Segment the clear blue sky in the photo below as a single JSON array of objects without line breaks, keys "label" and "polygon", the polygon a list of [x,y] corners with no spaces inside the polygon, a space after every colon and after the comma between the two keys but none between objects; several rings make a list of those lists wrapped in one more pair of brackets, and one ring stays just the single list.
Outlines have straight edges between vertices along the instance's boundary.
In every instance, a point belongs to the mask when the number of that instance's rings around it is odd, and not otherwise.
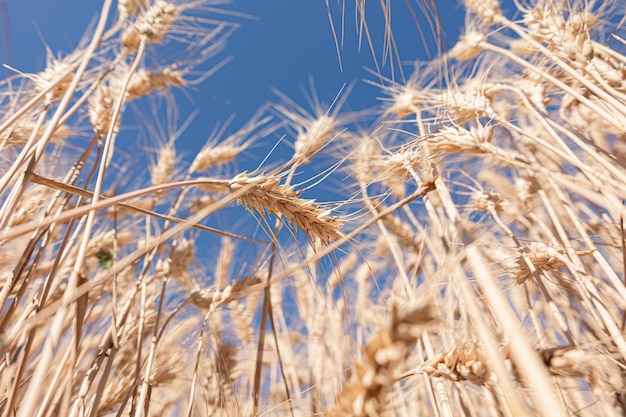
[{"label": "clear blue sky", "polygon": [[[278,100],[270,88],[275,87],[302,105],[307,105],[301,90],[307,87],[310,77],[315,81],[316,89],[323,102],[330,103],[344,83],[356,83],[346,105],[348,111],[375,105],[379,94],[376,89],[363,83],[362,78],[374,79],[373,75],[366,73],[364,67],[374,68],[371,54],[367,45],[358,46],[352,0],[347,1],[345,38],[342,54],[344,72],[340,71],[324,0],[240,0],[224,7],[253,16],[255,19],[240,19],[241,26],[230,39],[224,56],[231,56],[234,60],[190,94],[194,103],[184,98],[178,102],[182,121],[194,108],[200,112],[179,144],[192,152],[200,148],[214,123],[236,113],[233,129],[245,121],[264,102]],[[37,72],[45,67],[44,41],[56,52],[67,52],[72,50],[89,24],[95,21],[101,2],[94,0],[4,0],[2,21],[2,61],[7,61],[4,13],[7,9],[12,53],[11,64],[20,71]],[[425,59],[425,51],[414,21],[404,1],[393,1],[393,24],[402,58],[408,63],[418,58]],[[452,6],[440,11],[451,43],[458,37],[463,20],[463,10],[455,1],[447,0]],[[382,22],[379,11],[379,2],[366,2],[372,17],[367,19],[371,27],[379,60],[382,49]],[[332,0],[333,17],[339,27],[340,15],[336,0]],[[386,75],[390,75],[388,66],[382,70]],[[415,1],[412,6],[419,12]]]}]

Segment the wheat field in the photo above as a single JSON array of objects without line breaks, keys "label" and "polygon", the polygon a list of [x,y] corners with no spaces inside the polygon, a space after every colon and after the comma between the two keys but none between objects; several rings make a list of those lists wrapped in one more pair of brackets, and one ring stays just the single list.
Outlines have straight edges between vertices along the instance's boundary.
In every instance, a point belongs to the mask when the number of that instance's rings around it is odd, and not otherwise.
[{"label": "wheat field", "polygon": [[[231,34],[245,21],[232,13],[220,13],[221,0],[103,0],[100,15],[89,33],[71,54],[49,56],[44,72],[12,74],[0,83],[0,416],[399,416],[477,417],[482,416],[626,416],[626,206],[626,38],[624,6],[619,0],[517,0],[503,12],[497,0],[463,0],[467,16],[461,38],[439,43],[430,60],[416,63],[404,82],[373,69],[369,82],[379,89],[380,102],[364,113],[345,110],[341,93],[333,105],[316,104],[312,110],[285,95],[264,106],[232,134],[216,128],[197,154],[183,156],[175,141],[185,130],[173,125],[171,135],[153,134],[142,175],[135,175],[136,162],[116,144],[135,103],[158,103],[166,114],[176,113],[175,89],[190,91],[221,68]],[[438,34],[439,15],[449,2],[368,2],[368,8],[391,20],[391,8],[409,6],[429,23],[423,30]],[[292,154],[283,160],[260,160],[257,170],[236,172],[236,160],[253,147],[271,153],[277,142],[290,144]],[[356,16],[366,41],[365,0],[355,0]],[[335,191],[324,201],[313,199],[311,192],[325,186]],[[387,47],[393,56],[394,34],[389,26]],[[341,33],[332,21],[324,30]],[[145,109],[145,121],[156,116]],[[166,51],[174,43],[178,54]]]}]

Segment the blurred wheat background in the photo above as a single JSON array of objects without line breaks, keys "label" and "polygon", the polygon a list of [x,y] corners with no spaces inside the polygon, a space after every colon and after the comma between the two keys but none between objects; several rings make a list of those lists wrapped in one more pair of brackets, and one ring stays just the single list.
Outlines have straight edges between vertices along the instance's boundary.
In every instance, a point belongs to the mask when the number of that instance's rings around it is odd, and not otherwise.
[{"label": "blurred wheat background", "polygon": [[[180,97],[201,95],[204,80],[227,69],[229,37],[251,17],[234,12],[238,6],[218,0],[103,0],[99,14],[73,52],[50,52],[43,71],[29,74],[9,67],[0,86],[0,415],[5,416],[464,416],[621,416],[626,414],[626,246],[624,226],[626,187],[626,38],[624,6],[620,1],[517,0],[502,6],[495,0],[464,0],[465,24],[461,35],[446,33],[441,17],[451,6],[449,2],[330,1],[325,4],[329,17],[324,28],[337,68],[351,65],[343,40],[349,28],[373,56],[367,79],[345,84],[325,103],[312,82],[304,99],[276,91],[273,103],[263,104],[235,130],[229,121],[216,122],[196,153],[179,148],[192,115],[179,114]],[[364,109],[350,104],[350,91],[362,83],[374,88],[380,100]],[[399,47],[410,34],[429,58],[407,63]],[[415,17],[415,32],[394,31],[394,12]],[[368,23],[374,14],[384,22],[381,38],[373,38]]]}]

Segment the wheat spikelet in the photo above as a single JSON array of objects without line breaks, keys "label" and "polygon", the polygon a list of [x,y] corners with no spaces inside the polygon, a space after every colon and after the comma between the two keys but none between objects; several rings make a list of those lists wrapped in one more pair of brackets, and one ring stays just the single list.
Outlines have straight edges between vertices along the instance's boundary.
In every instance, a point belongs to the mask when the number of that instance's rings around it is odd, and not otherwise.
[{"label": "wheat spikelet", "polygon": [[490,100],[485,94],[485,92],[474,88],[469,84],[465,89],[457,91],[451,90],[447,91],[436,98],[437,102],[437,106],[444,109],[454,123],[462,124],[468,121],[483,118],[494,118],[496,115],[491,106]]},{"label": "wheat spikelet", "polygon": [[450,51],[451,56],[459,60],[470,60],[478,56],[484,49],[484,43],[487,39],[486,35],[481,32],[476,30],[475,30],[465,32],[460,39]]},{"label": "wheat spikelet", "polygon": [[[20,120],[19,123],[14,125],[10,128],[0,133],[0,148],[4,147],[5,145],[11,147],[20,147],[25,145],[31,137],[33,135],[40,137],[42,136],[47,127],[45,124],[41,126],[37,126],[33,120]],[[73,129],[66,125],[61,125],[56,127],[50,139],[51,142],[56,143],[61,142],[71,136],[75,133]],[[33,131],[38,128],[36,132]]]},{"label": "wheat spikelet", "polygon": [[367,183],[374,182],[376,177],[377,172],[374,168],[373,163],[377,158],[381,156],[381,150],[376,142],[368,138],[357,138],[358,144],[354,154],[354,160],[351,166],[352,167],[352,171],[356,179],[360,183]]},{"label": "wheat spikelet", "polygon": [[180,281],[184,281],[185,277],[188,273],[188,268],[195,257],[195,245],[193,241],[184,238],[177,241],[168,258],[164,260],[160,260],[155,267],[156,272],[176,278]]},{"label": "wheat spikelet", "polygon": [[148,1],[146,0],[118,0],[118,12],[121,18],[125,19],[136,14],[139,10],[147,5]]},{"label": "wheat spikelet", "polygon": [[465,7],[472,13],[476,14],[481,20],[484,24],[489,25],[493,24],[501,15],[500,5],[498,0],[464,0]]},{"label": "wheat spikelet", "polygon": [[151,170],[151,181],[153,185],[162,185],[171,181],[174,174],[174,169],[176,161],[176,151],[173,145],[168,144],[161,147],[158,152],[157,158],[157,162]]},{"label": "wheat spikelet", "polygon": [[234,301],[242,297],[248,288],[259,284],[262,281],[257,277],[251,276],[235,281],[234,283],[227,285],[223,288],[206,288],[192,291],[189,296],[189,302],[203,309],[216,309],[226,304]]},{"label": "wheat spikelet", "polygon": [[491,126],[483,126],[480,124],[476,127],[471,127],[469,130],[461,127],[447,126],[432,135],[427,136],[427,142],[432,146],[434,151],[442,151],[448,153],[482,154],[491,149],[491,144],[493,131]]},{"label": "wheat spikelet", "polygon": [[221,140],[221,137],[229,122],[220,127],[216,127],[209,137],[201,150],[194,159],[189,169],[189,173],[204,172],[213,167],[218,167],[231,162],[249,147],[251,143],[268,135],[274,131],[277,126],[272,123],[272,117],[265,114],[265,107],[261,107],[241,129]]},{"label": "wheat spikelet", "polygon": [[546,107],[551,101],[547,96],[548,85],[533,73],[529,73],[522,79],[520,79],[515,82],[515,86],[524,94],[535,108],[541,111],[545,111]]},{"label": "wheat spikelet", "polygon": [[397,238],[400,244],[417,252],[421,245],[420,239],[416,235],[414,229],[397,216],[391,215],[383,216],[382,220],[385,225]]},{"label": "wheat spikelet", "polygon": [[188,84],[183,77],[183,72],[172,67],[166,67],[157,71],[149,71],[143,68],[132,74],[128,87],[126,91],[127,96],[125,99],[128,101],[142,97],[147,96],[156,91],[167,89],[171,87],[182,87]]},{"label": "wheat spikelet", "polygon": [[429,375],[435,377],[443,377],[455,381],[468,381],[478,385],[482,385],[495,382],[493,376],[489,370],[484,352],[476,343],[468,342],[458,342],[453,348],[448,351],[442,353],[440,356],[426,364],[422,365],[421,369]]},{"label": "wheat spikelet", "polygon": [[[128,52],[135,52],[139,46],[140,42],[151,43],[161,43],[167,32],[176,21],[183,7],[164,0],[156,0],[147,9],[142,9],[134,22],[125,29],[121,36],[121,43]],[[131,11],[135,11],[136,7],[131,7]]]},{"label": "wheat spikelet", "polygon": [[348,416],[366,416],[371,417],[380,416],[389,406],[388,394],[395,379],[392,373],[397,366],[404,360],[409,350],[426,326],[435,320],[434,312],[430,303],[424,299],[415,299],[401,306],[394,306],[388,325],[380,330],[364,349],[364,361],[355,365],[354,373],[348,383],[337,396],[336,405],[329,410],[327,414],[331,417]]},{"label": "wheat spikelet", "polygon": [[[96,90],[89,100],[89,118],[94,131],[99,137],[104,137],[110,128],[110,124],[113,118],[113,109],[117,91],[115,91],[103,83]],[[121,123],[120,117],[117,117],[114,131],[118,131]]]},{"label": "wheat spikelet", "polygon": [[194,163],[190,169],[194,172],[203,172],[212,167],[222,165],[234,160],[245,148],[244,146],[233,146],[226,145],[222,146],[217,146],[213,148],[207,147],[201,150],[194,161]]},{"label": "wheat spikelet", "polygon": [[215,284],[218,289],[222,290],[226,285],[228,281],[232,260],[233,255],[235,248],[233,243],[231,239],[224,237],[221,242],[221,250],[217,262],[215,269]]},{"label": "wheat spikelet", "polygon": [[341,124],[349,119],[348,115],[337,115],[347,96],[345,92],[342,97],[337,97],[330,110],[323,108],[314,90],[314,86],[311,80],[311,102],[314,111],[310,113],[279,92],[275,92],[283,99],[284,104],[279,104],[274,106],[279,115],[295,132],[294,155],[292,160],[299,165],[309,163],[312,157],[319,154],[321,150],[342,133]]},{"label": "wheat spikelet", "polygon": [[353,174],[359,183],[364,184],[368,184],[379,182],[388,187],[392,195],[402,199],[407,189],[405,179],[414,175],[419,169],[424,158],[421,148],[412,142],[401,146],[399,149],[387,150],[386,154],[382,154],[381,150],[376,141],[368,140],[358,147],[355,153],[354,162],[352,169]]},{"label": "wheat spikelet", "polygon": [[309,122],[311,123],[302,127],[297,136],[295,144],[295,150],[294,159],[306,162],[322,148],[326,144],[332,140],[336,133],[337,125],[337,120],[332,116],[325,114]]},{"label": "wheat spikelet", "polygon": [[517,258],[515,264],[510,270],[510,274],[515,282],[520,284],[528,279],[532,278],[532,273],[527,264],[526,259],[530,261],[538,273],[545,271],[556,271],[561,266],[566,264],[565,251],[560,248],[555,248],[549,245],[544,244],[540,242],[532,242],[522,248],[523,256],[521,255]]},{"label": "wheat spikelet", "polygon": [[[172,66],[153,71],[142,68],[132,73],[125,89],[125,81],[129,68],[126,64],[118,64],[103,82],[99,84],[95,92],[89,99],[89,118],[95,132],[103,137],[108,131],[113,114],[115,101],[121,98],[124,104],[149,95],[156,91],[177,87],[187,86],[187,82],[183,78],[183,72],[176,69]],[[116,132],[121,124],[121,119],[118,114],[116,122]]]},{"label": "wheat spikelet", "polygon": [[479,191],[472,194],[470,203],[475,210],[480,211],[488,211],[503,212],[507,203],[500,195],[494,192],[483,192]]},{"label": "wheat spikelet", "polygon": [[316,205],[314,200],[300,199],[300,192],[295,191],[291,186],[280,185],[281,178],[277,177],[268,177],[262,176],[248,177],[246,172],[238,175],[229,182],[230,192],[238,190],[249,185],[253,185],[249,190],[237,199],[245,208],[254,211],[262,216],[267,212],[279,218],[284,218],[286,222],[298,228],[309,235],[319,238],[322,243],[327,244],[332,240],[337,239],[343,236],[341,230],[342,222],[339,218],[330,215],[328,211]]},{"label": "wheat spikelet", "polygon": [[403,86],[399,91],[394,94],[392,109],[397,116],[402,119],[418,112],[421,101],[419,91],[410,86]]},{"label": "wheat spikelet", "polygon": [[401,149],[392,153],[377,164],[381,165],[379,169],[382,171],[383,165],[386,169],[384,171],[384,175],[388,174],[390,178],[393,177],[399,177],[401,178],[411,174],[420,168],[420,166],[423,159],[423,155],[420,149],[415,146],[403,146]]},{"label": "wheat spikelet", "polygon": [[39,217],[43,214],[45,206],[43,205],[51,198],[52,194],[50,189],[46,187],[41,187],[37,185],[32,185],[26,189],[22,198],[24,202],[21,204],[13,214],[10,220],[9,226],[13,226],[18,225]]},{"label": "wheat spikelet", "polygon": [[34,81],[35,87],[35,91],[46,91],[52,84],[55,87],[47,93],[46,97],[48,101],[60,100],[68,88],[74,74],[71,71],[73,64],[72,62],[73,56],[70,55],[64,59],[56,59],[48,56],[46,69],[42,72],[28,77]]}]

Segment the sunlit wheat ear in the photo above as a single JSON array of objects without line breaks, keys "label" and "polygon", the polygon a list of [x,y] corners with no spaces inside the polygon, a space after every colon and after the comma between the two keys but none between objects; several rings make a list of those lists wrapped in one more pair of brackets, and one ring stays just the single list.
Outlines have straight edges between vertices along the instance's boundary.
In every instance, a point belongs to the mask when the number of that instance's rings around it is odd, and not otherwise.
[{"label": "sunlit wheat ear", "polygon": [[479,345],[474,342],[459,342],[450,350],[442,353],[436,358],[421,366],[422,370],[429,375],[435,377],[440,377],[455,381],[468,381],[478,385],[482,385],[495,382],[494,378],[487,366],[487,359],[483,350]]},{"label": "sunlit wheat ear", "polygon": [[295,131],[294,155],[293,160],[298,164],[307,164],[313,156],[317,154],[341,133],[341,125],[348,120],[350,116],[344,115],[339,116],[338,113],[347,97],[348,92],[340,92],[331,108],[324,108],[320,102],[314,90],[313,83],[310,102],[312,109],[312,113],[306,110],[278,91],[275,93],[282,98],[284,103],[273,106],[286,124]]},{"label": "sunlit wheat ear", "polygon": [[349,167],[354,177],[362,184],[369,184],[378,182],[389,188],[392,195],[400,198],[404,196],[406,191],[406,177],[414,174],[419,168],[423,159],[423,153],[414,141],[392,150],[382,149],[378,140],[366,137],[357,139],[360,143],[353,153],[351,161],[353,162]]},{"label": "sunlit wheat ear", "polygon": [[545,112],[547,106],[551,101],[547,94],[549,89],[548,84],[537,75],[529,71],[525,71],[520,79],[514,81],[515,87],[519,89],[535,108]]},{"label": "sunlit wheat ear", "polygon": [[428,325],[435,321],[436,317],[433,305],[426,298],[404,302],[402,306],[394,306],[388,324],[379,331],[364,349],[362,362],[356,364],[349,382],[337,396],[335,406],[328,411],[327,415],[331,417],[350,416],[375,416],[384,415],[390,405],[389,394],[392,386],[395,382],[394,372],[398,366],[402,364],[417,339]]},{"label": "sunlit wheat ear", "polygon": [[[194,213],[199,211],[211,204],[215,203],[218,200],[215,196],[204,195],[190,201],[188,207],[189,210]],[[222,189],[218,189],[209,192],[217,192],[222,191]],[[202,186],[197,188],[202,189]]]},{"label": "sunlit wheat ear", "polygon": [[484,50],[484,43],[487,39],[486,35],[479,31],[473,30],[475,31],[469,31],[462,35],[458,42],[455,45],[449,52],[450,56],[462,61],[472,59],[478,56]]},{"label": "sunlit wheat ear", "polygon": [[221,137],[229,124],[230,120],[220,127],[216,127],[207,140],[201,151],[196,156],[189,169],[189,173],[203,172],[208,170],[213,167],[217,167],[231,162],[257,140],[267,136],[276,129],[277,125],[272,123],[272,116],[266,115],[265,108],[262,107],[246,124],[243,128],[223,139]]},{"label": "sunlit wheat ear", "polygon": [[[33,131],[37,126],[35,122],[25,117],[19,120],[16,124],[0,133],[0,150],[3,145],[11,147],[13,146],[18,147],[25,145],[33,133]],[[66,125],[59,125],[56,128],[50,139],[51,142],[61,142],[71,136],[75,133],[74,129]],[[42,127],[41,125],[35,134],[37,137],[41,137],[48,126],[44,124]]]},{"label": "sunlit wheat ear", "polygon": [[135,21],[130,24],[124,31],[121,36],[121,42],[126,51],[131,53],[136,51],[142,41],[146,43],[161,43],[168,30],[174,24],[185,7],[163,0],[157,0],[147,8],[140,11]]},{"label": "sunlit wheat ear", "polygon": [[455,123],[461,124],[473,120],[483,118],[487,118],[491,119],[497,117],[491,106],[490,100],[486,95],[482,86],[474,84],[470,84],[462,87],[462,89],[455,89],[451,88],[439,95],[436,99],[436,106],[446,112],[446,117]]},{"label": "sunlit wheat ear", "polygon": [[176,244],[172,249],[169,257],[158,261],[155,269],[157,273],[170,276],[179,280],[184,285],[188,280],[188,266],[193,262],[195,255],[195,241],[184,238],[177,240]]},{"label": "sunlit wheat ear", "polygon": [[47,187],[41,187],[35,184],[31,184],[25,191],[20,204],[11,217],[9,224],[11,226],[18,225],[32,220],[38,217],[43,217],[46,203],[52,198],[53,194],[52,190]]},{"label": "sunlit wheat ear", "polygon": [[421,102],[420,93],[418,90],[410,86],[404,86],[398,91],[393,94],[393,103],[391,109],[401,120],[413,114],[418,113]]},{"label": "sunlit wheat ear", "polygon": [[129,200],[128,204],[134,208],[126,206],[114,206],[107,209],[104,213],[106,217],[119,219],[125,216],[136,216],[140,214],[135,208],[142,210],[152,211],[155,206],[155,200],[150,195],[146,198],[142,198]]},{"label": "sunlit wheat ear", "polygon": [[337,133],[338,123],[334,117],[327,115],[323,115],[313,120],[308,125],[302,126],[296,137],[294,159],[299,161],[306,162],[314,155],[322,149],[326,144],[330,142]]},{"label": "sunlit wheat ear", "polygon": [[232,240],[229,238],[223,237],[221,243],[221,250],[215,266],[215,286],[221,291],[227,284],[229,277],[229,272],[231,271],[233,263],[233,255],[235,250],[235,246]]},{"label": "sunlit wheat ear", "polygon": [[377,169],[373,166],[372,162],[381,157],[381,146],[374,140],[367,137],[357,137],[356,139],[358,144],[352,154],[352,164],[348,165],[356,180],[360,183],[369,183],[374,182],[377,174]]},{"label": "sunlit wheat ear", "polygon": [[[539,353],[553,375],[582,378],[588,381],[598,377],[603,371],[615,369],[617,362],[613,359],[611,354],[595,352],[591,350],[587,350],[569,345],[571,346],[560,346],[552,348],[539,350]],[[623,378],[607,377],[609,375],[603,375],[603,383],[614,386],[605,388],[624,389],[624,382]]]},{"label": "sunlit wheat ear", "polygon": [[[113,109],[116,97],[116,92],[103,83],[96,90],[89,100],[89,106],[88,115],[93,129],[96,134],[101,137],[104,137],[110,126],[111,121],[113,117]],[[120,121],[121,117],[117,117],[115,128],[115,132],[119,130]]]},{"label": "sunlit wheat ear", "polygon": [[293,186],[280,185],[281,178],[273,176],[264,176],[248,177],[246,172],[238,175],[230,181],[229,188],[231,192],[239,190],[248,185],[253,185],[248,191],[237,199],[246,209],[254,211],[263,217],[268,213],[283,219],[288,223],[301,230],[308,235],[319,238],[322,243],[327,244],[332,240],[343,237],[341,229],[343,223],[338,217],[332,216],[328,210],[316,204],[314,200],[300,199],[300,191],[294,191]]},{"label": "sunlit wheat ear", "polygon": [[595,69],[599,73],[609,86],[614,88],[623,92],[626,87],[626,72],[625,63],[621,60],[608,56],[602,56],[596,55],[591,60],[591,68]]},{"label": "sunlit wheat ear", "polygon": [[[446,89],[436,88],[416,88],[417,83],[413,81],[408,82],[405,86],[386,89],[391,94],[392,104],[387,112],[397,115],[401,119],[405,118],[412,114],[420,116],[427,115],[434,118],[438,121],[443,120],[461,124],[477,119],[484,118],[494,119],[497,115],[491,106],[491,102],[498,90],[495,83],[488,84],[480,80],[464,80],[462,74],[456,74],[454,78],[458,78],[459,86],[451,86]],[[460,44],[458,50],[465,54],[469,53],[468,45]]]},{"label": "sunlit wheat ear", "polygon": [[426,143],[434,153],[440,152],[444,154],[452,154],[481,155],[487,157],[492,157],[501,162],[508,163],[515,163],[512,161],[525,162],[526,160],[523,156],[512,151],[503,149],[497,146],[492,143],[493,133],[493,128],[489,125],[484,125],[476,121],[476,124],[468,128],[457,126],[446,126],[431,134],[425,136]]},{"label": "sunlit wheat ear", "polygon": [[210,339],[208,343],[209,348],[204,348],[208,352],[202,354],[199,359],[199,368],[202,373],[201,383],[203,395],[200,402],[206,415],[217,416],[224,416],[234,413],[230,408],[230,402],[233,397],[233,391],[238,391],[233,385],[243,372],[244,365],[239,364],[240,350],[238,343],[225,340],[226,332],[215,329],[216,325],[212,323]]},{"label": "sunlit wheat ear", "polygon": [[485,25],[490,25],[494,23],[502,14],[499,4],[499,0],[464,0],[464,3],[467,10],[479,17]]},{"label": "sunlit wheat ear", "polygon": [[118,0],[118,12],[121,18],[125,19],[136,14],[139,10],[139,9],[144,7],[148,4],[148,0]]},{"label": "sunlit wheat ear", "polygon": [[[98,136],[104,136],[108,130],[113,116],[115,101],[121,98],[124,104],[149,95],[156,91],[177,87],[186,87],[186,82],[183,78],[183,72],[175,70],[172,66],[152,71],[141,69],[131,75],[127,88],[122,94],[123,85],[129,67],[124,64],[118,64],[112,72],[96,89],[89,99],[89,106],[88,115],[94,131]],[[114,131],[118,132],[122,117],[118,114]]]},{"label": "sunlit wheat ear", "polygon": [[27,76],[32,79],[35,85],[35,92],[44,91],[54,84],[54,88],[46,94],[46,99],[50,101],[60,100],[71,83],[73,75],[71,71],[73,64],[71,60],[75,58],[72,54],[64,59],[58,59],[50,56],[51,52],[48,51],[47,65],[44,71],[37,74]]},{"label": "sunlit wheat ear", "polygon": [[187,85],[183,72],[175,69],[175,66],[172,66],[153,71],[145,69],[140,69],[132,75],[128,87],[126,101],[132,100],[147,96],[157,91],[174,87],[183,87]]},{"label": "sunlit wheat ear", "polygon": [[422,244],[422,238],[418,235],[416,233],[415,229],[398,217],[393,215],[389,215],[382,217],[382,221],[392,234],[395,235],[401,245],[415,252],[419,251]]},{"label": "sunlit wheat ear", "polygon": [[533,277],[533,273],[529,268],[528,261],[530,261],[535,270],[539,273],[546,271],[557,272],[558,268],[568,263],[566,257],[566,251],[561,248],[556,248],[540,242],[533,242],[522,248],[522,254],[516,258],[515,265],[510,268],[509,273],[515,283],[520,284]]},{"label": "sunlit wheat ear", "polygon": [[174,170],[176,162],[176,150],[173,144],[164,144],[158,151],[156,164],[155,164],[150,171],[152,185],[162,185],[171,181],[174,175]]},{"label": "sunlit wheat ear", "polygon": [[248,144],[236,145],[220,144],[214,147],[205,147],[198,153],[190,169],[191,172],[204,172],[210,168],[226,164],[234,160],[237,155],[244,151]]},{"label": "sunlit wheat ear", "polygon": [[503,212],[507,203],[497,192],[491,192],[477,191],[471,194],[470,204],[473,209],[477,211],[486,211]]},{"label": "sunlit wheat ear", "polygon": [[212,286],[208,288],[194,290],[190,293],[189,302],[203,309],[213,310],[238,299],[247,294],[249,288],[257,285],[261,283],[261,279],[255,276],[251,276],[240,280],[237,280],[223,288]]},{"label": "sunlit wheat ear", "polygon": [[423,159],[423,153],[415,144],[408,144],[382,158],[377,163],[379,169],[384,177],[388,175],[391,177],[402,178],[409,176],[416,170],[418,170]]},{"label": "sunlit wheat ear", "polygon": [[[598,117],[597,112],[590,108],[587,104],[583,103],[573,96],[567,94],[563,96],[560,102],[559,116],[563,118],[569,126],[589,136],[593,139],[601,138],[608,134],[622,134],[617,132],[614,125],[610,123],[602,117]],[[585,96],[591,102],[603,105],[601,100],[594,96],[584,89],[585,88],[574,88]],[[623,75],[626,81],[626,70]]]},{"label": "sunlit wheat ear", "polygon": [[[583,45],[585,40],[578,36],[592,28],[598,20],[598,16],[590,12],[591,8],[585,8],[585,12],[576,11],[574,7],[567,9],[568,17],[562,8],[550,3],[542,4],[538,3],[533,7],[524,8],[523,22],[527,29],[527,34],[533,39],[540,42],[548,44],[552,50],[564,52]],[[572,42],[578,44],[578,46],[571,45]],[[588,35],[583,37],[588,39]]]},{"label": "sunlit wheat ear", "polygon": [[480,154],[484,153],[490,148],[493,135],[493,131],[491,126],[483,126],[479,123],[477,126],[466,129],[462,127],[450,126],[446,126],[434,133],[426,136],[426,140],[435,152],[474,154]]}]

